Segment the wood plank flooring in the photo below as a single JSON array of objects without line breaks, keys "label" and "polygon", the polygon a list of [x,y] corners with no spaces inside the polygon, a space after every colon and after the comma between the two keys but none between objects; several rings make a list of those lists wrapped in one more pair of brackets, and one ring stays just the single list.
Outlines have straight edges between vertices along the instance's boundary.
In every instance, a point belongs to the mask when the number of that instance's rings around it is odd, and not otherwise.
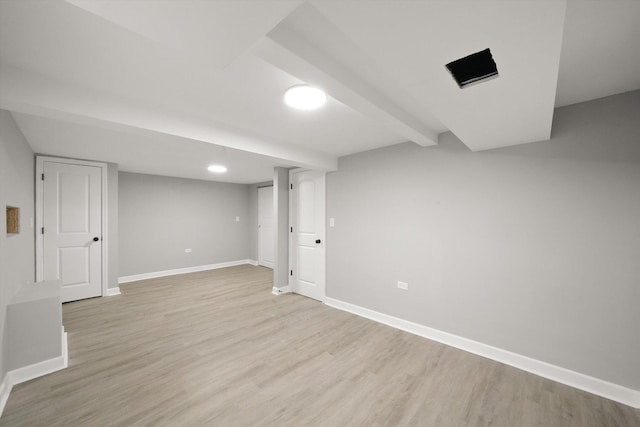
[{"label": "wood plank flooring", "polygon": [[640,426],[640,412],[629,407],[338,310],[298,295],[271,295],[271,270],[247,265],[178,276],[146,280],[121,286],[123,295],[75,302],[63,305],[64,325],[69,334],[69,368],[14,387],[0,422],[0,426],[352,426]]}]

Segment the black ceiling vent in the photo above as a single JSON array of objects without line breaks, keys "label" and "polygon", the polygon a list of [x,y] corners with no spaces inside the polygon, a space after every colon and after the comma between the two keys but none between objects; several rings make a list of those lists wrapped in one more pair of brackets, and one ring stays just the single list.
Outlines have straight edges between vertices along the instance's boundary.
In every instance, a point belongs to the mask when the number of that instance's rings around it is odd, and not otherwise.
[{"label": "black ceiling vent", "polygon": [[490,49],[483,50],[446,64],[447,68],[450,72],[460,88],[464,88],[468,86],[490,78],[497,77],[498,73],[496,64],[492,57]]}]

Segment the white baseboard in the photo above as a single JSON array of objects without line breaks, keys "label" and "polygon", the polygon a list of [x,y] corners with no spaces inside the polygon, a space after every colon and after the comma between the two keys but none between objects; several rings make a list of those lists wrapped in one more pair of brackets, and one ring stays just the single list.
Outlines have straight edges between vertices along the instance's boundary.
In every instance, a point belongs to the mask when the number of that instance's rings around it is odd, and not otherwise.
[{"label": "white baseboard", "polygon": [[281,287],[275,287],[275,285],[272,289],[272,293],[275,295],[280,295],[288,293],[291,293],[291,289],[289,285]]},{"label": "white baseboard", "polygon": [[58,371],[67,367],[67,362],[65,357],[62,355],[57,357],[40,362],[17,369],[8,372],[9,380],[12,386],[18,384]]},{"label": "white baseboard", "polygon": [[119,286],[114,288],[107,288],[106,292],[106,296],[111,296],[120,295],[121,293]]},{"label": "white baseboard", "polygon": [[119,277],[118,282],[120,284],[142,280],[189,273],[210,270],[241,265],[248,264],[252,264],[252,260],[248,259],[233,261],[206,265],[182,268],[141,274]]},{"label": "white baseboard", "polygon": [[0,416],[1,416],[8,399],[13,386],[57,371],[68,367],[68,356],[67,335],[63,326],[61,336],[61,356],[46,360],[30,365],[7,372],[0,386]]},{"label": "white baseboard", "polygon": [[564,368],[485,344],[435,329],[332,298],[326,297],[324,303],[328,306],[358,315],[410,333],[506,364],[554,381],[604,397],[635,408],[640,408],[640,391],[629,388]]},{"label": "white baseboard", "polygon": [[67,367],[67,360],[66,356],[60,356],[55,358],[54,358],[7,372],[1,385],[0,386],[0,416],[1,416],[8,399],[13,386],[57,371]]},{"label": "white baseboard", "polygon": [[7,372],[0,384],[0,415],[2,414],[5,406],[7,402],[13,385],[9,381],[9,376]]},{"label": "white baseboard", "polygon": [[62,338],[61,336],[62,342],[62,353],[64,364],[64,368],[68,368],[68,338],[67,334],[64,329],[64,325],[62,328]]},{"label": "white baseboard", "polygon": [[11,386],[22,383],[41,376],[66,368],[68,365],[68,356],[67,335],[63,326],[61,334],[61,355],[57,357],[43,361],[7,372],[7,374]]},{"label": "white baseboard", "polygon": [[259,265],[257,260],[250,259],[246,260],[249,261],[246,263],[253,265],[253,266],[257,266]]}]

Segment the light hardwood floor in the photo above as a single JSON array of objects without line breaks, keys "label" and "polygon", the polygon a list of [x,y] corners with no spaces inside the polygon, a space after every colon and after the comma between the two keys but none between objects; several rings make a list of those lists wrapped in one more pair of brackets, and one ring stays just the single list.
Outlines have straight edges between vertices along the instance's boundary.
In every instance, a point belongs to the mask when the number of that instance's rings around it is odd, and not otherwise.
[{"label": "light hardwood floor", "polygon": [[468,426],[640,426],[640,411],[426,339],[337,310],[298,295],[271,295],[271,270],[249,265],[137,282],[122,286],[123,295],[69,303],[63,306],[64,324],[69,336],[70,368],[14,387],[0,422],[1,426],[96,426],[119,425],[188,426]]}]

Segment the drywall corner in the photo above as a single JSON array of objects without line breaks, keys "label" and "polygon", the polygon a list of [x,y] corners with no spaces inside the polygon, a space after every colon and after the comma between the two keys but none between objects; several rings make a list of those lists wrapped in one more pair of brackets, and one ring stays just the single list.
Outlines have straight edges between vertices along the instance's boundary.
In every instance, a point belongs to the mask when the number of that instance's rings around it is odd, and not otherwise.
[{"label": "drywall corner", "polygon": [[107,187],[108,209],[107,215],[108,219],[107,224],[107,252],[108,260],[107,283],[107,289],[118,288],[119,264],[118,238],[119,240],[118,225],[118,165],[114,163],[107,163]]},{"label": "drywall corner", "polygon": [[288,231],[289,221],[289,168],[276,167],[274,170],[274,202],[276,230],[276,236],[274,260],[274,286],[278,288],[288,286],[289,253],[289,235]]}]

